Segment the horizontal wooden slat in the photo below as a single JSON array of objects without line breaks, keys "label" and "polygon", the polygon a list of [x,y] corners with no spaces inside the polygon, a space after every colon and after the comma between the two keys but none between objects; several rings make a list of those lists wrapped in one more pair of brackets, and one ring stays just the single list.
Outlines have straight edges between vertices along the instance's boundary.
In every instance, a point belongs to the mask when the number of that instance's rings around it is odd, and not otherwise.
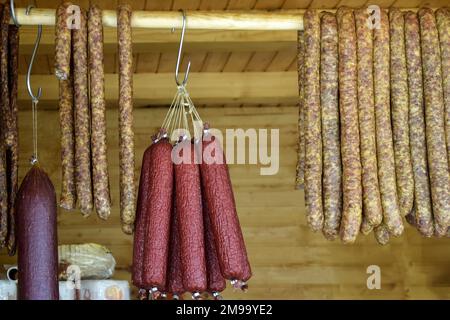
[{"label": "horizontal wooden slat", "polygon": [[[298,95],[297,82],[297,76],[295,72],[273,72],[213,73],[203,72],[190,74],[187,88],[194,103],[199,104],[215,103],[240,104],[245,103],[254,104],[277,103],[295,105]],[[166,74],[142,73],[133,75],[133,94],[134,106],[139,107],[151,105],[159,105],[170,104],[176,91],[176,87],[173,74]],[[32,75],[33,88],[42,87],[43,92],[40,101],[41,106],[55,106],[58,99],[58,83],[55,75]],[[105,78],[106,88],[106,98],[109,106],[116,106],[118,98],[118,74],[106,74]],[[19,102],[22,107],[28,105],[29,97],[25,84],[25,76],[19,76]]]}]

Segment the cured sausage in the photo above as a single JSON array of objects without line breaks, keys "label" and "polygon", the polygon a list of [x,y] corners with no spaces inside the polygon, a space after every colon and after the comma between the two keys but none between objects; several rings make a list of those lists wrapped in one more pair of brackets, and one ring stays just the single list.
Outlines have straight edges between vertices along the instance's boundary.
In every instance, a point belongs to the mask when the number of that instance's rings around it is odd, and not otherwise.
[{"label": "cured sausage", "polygon": [[173,165],[171,157],[172,150],[172,146],[167,139],[162,139],[154,143],[150,159],[149,167],[150,173],[149,178],[150,184],[148,190],[147,218],[145,232],[146,236],[144,246],[143,275],[143,284],[145,288],[151,288],[153,296],[160,291],[165,290],[166,285],[167,265],[169,250],[170,228],[170,223],[172,211],[173,179],[174,181]]},{"label": "cured sausage", "polygon": [[180,233],[179,226],[180,226],[178,214],[176,208],[175,201],[174,204],[171,224],[170,237],[169,264],[168,268],[167,285],[167,291],[172,294],[173,299],[179,299],[184,292],[186,291],[183,284],[183,274],[181,254]]},{"label": "cured sausage", "polygon": [[132,50],[131,17],[132,14],[130,5],[121,5],[118,9],[118,26],[117,30],[118,34],[119,76],[119,139],[120,149],[119,153],[120,169],[120,213],[122,224],[122,230],[128,234],[132,233],[132,225],[134,224],[135,214],[134,208],[135,198],[134,169],[134,143],[133,120],[133,104],[132,99],[133,85],[132,78],[133,74],[132,65]]},{"label": "cured sausage", "polygon": [[92,192],[91,167],[90,132],[90,117],[88,91],[87,49],[87,30],[86,13],[83,9],[80,13],[80,29],[73,29],[73,49],[74,79],[74,102],[75,108],[74,112],[75,124],[75,168],[76,188],[79,205],[82,214],[86,216],[90,215],[93,207]]},{"label": "cured sausage", "polygon": [[12,139],[6,154],[7,158],[6,162],[7,166],[8,180],[7,182],[8,186],[8,228],[7,245],[9,255],[14,255],[16,250],[15,221],[15,201],[18,188],[18,158],[19,154],[18,135],[18,106],[17,101],[18,85],[19,31],[16,26],[11,25],[9,28],[9,73],[10,105],[9,109],[10,113],[10,125],[8,128],[9,133],[8,137]]},{"label": "cured sausage", "polygon": [[142,278],[143,268],[144,249],[146,233],[147,213],[147,209],[149,201],[148,196],[150,191],[151,177],[150,165],[152,160],[152,151],[155,147],[155,144],[153,144],[145,150],[143,155],[139,185],[136,209],[136,214],[135,229],[133,247],[133,258],[132,281],[135,286],[141,289],[145,289]]},{"label": "cured sausage", "polygon": [[409,119],[408,90],[405,49],[404,24],[404,19],[403,14],[400,9],[392,8],[389,13],[390,31],[390,70],[391,92],[391,106],[394,152],[398,200],[401,215],[405,216],[411,212],[413,206],[414,196],[414,183],[410,153],[409,130]]},{"label": "cured sausage", "polygon": [[322,146],[320,108],[320,76],[319,72],[320,60],[320,19],[317,11],[313,9],[305,11],[304,16],[305,56],[304,64],[305,72],[304,92],[305,124],[305,161],[304,178],[305,198],[307,222],[313,231],[317,231],[322,230],[324,220],[322,198]]},{"label": "cured sausage", "polygon": [[205,252],[207,267],[208,283],[207,287],[207,291],[212,295],[214,299],[221,299],[220,292],[226,289],[226,282],[221,272],[220,265],[215,244],[214,235],[210,218],[210,214],[209,210],[205,201],[203,201],[203,213],[205,241]]},{"label": "cured sausage", "polygon": [[389,58],[390,54],[389,45],[389,23],[387,14],[385,10],[380,10],[380,28],[374,30],[374,59],[373,63],[374,75],[375,110],[376,132],[377,157],[378,163],[378,174],[383,212],[383,221],[392,236],[400,236],[403,232],[404,228],[399,209],[397,195],[392,131],[391,125],[390,108],[390,89],[389,80],[390,76],[389,65]]},{"label": "cured sausage", "polygon": [[405,39],[408,80],[409,106],[409,127],[411,155],[414,177],[414,203],[415,211],[413,219],[420,233],[426,237],[430,237],[434,234],[433,216],[431,202],[430,186],[427,159],[427,154],[424,113],[423,98],[422,61],[421,61],[419,20],[414,12],[409,11],[405,13],[404,17],[405,21]]},{"label": "cured sausage", "polygon": [[441,65],[438,35],[434,14],[431,9],[425,8],[420,10],[418,14],[420,23],[421,46],[422,58],[422,66],[424,81],[425,115],[427,148],[431,190],[433,211],[436,231],[438,231],[437,235],[444,236],[447,228],[450,226],[450,193],[450,181],[446,148],[445,133],[443,92],[442,83]]},{"label": "cured sausage", "polygon": [[105,219],[109,217],[111,208],[107,154],[106,125],[106,109],[104,79],[103,50],[103,36],[102,13],[98,6],[94,5],[90,7],[88,21],[89,62],[90,82],[90,96],[92,120],[91,146],[92,150],[92,174],[95,210],[100,218]]},{"label": "cured sausage", "polygon": [[13,137],[11,135],[11,119],[10,104],[9,100],[10,96],[9,85],[9,78],[8,73],[9,69],[8,44],[9,25],[10,17],[10,9],[9,5],[3,5],[3,6],[0,24],[0,83],[0,94],[1,98],[0,102],[1,106],[1,118],[2,128],[1,133],[3,142],[7,148],[11,146]]},{"label": "cured sausage", "polygon": [[378,243],[382,245],[385,245],[389,243],[390,238],[390,234],[387,226],[383,223],[373,229],[374,230],[375,238]]},{"label": "cured sausage", "polygon": [[341,218],[342,200],[342,192],[341,177],[342,173],[340,151],[339,126],[338,85],[338,45],[337,22],[335,16],[330,13],[325,13],[321,19],[321,63],[320,86],[321,115],[323,144],[323,204],[324,218],[323,233],[327,239],[333,240],[338,236]]},{"label": "cured sausage", "polygon": [[351,243],[355,241],[360,229],[362,220],[362,197],[361,174],[360,143],[358,121],[357,78],[356,36],[355,23],[353,13],[350,9],[344,8],[340,8],[337,12],[337,18],[339,30],[339,90],[341,129],[341,148],[343,172],[343,207],[341,225],[341,238],[344,243]]},{"label": "cured sausage", "polygon": [[195,295],[205,291],[207,287],[207,280],[204,237],[202,204],[200,174],[199,167],[195,160],[195,152],[194,147],[189,140],[185,140],[174,146],[174,151],[177,157],[174,167],[175,181],[175,189],[176,209],[179,221],[179,231],[183,281],[184,288]]},{"label": "cured sausage", "polygon": [[[0,144],[0,248],[4,247],[6,243],[8,230],[8,199],[7,174],[6,151],[5,143],[3,143],[6,131],[4,129],[8,120],[6,117],[8,113],[9,105],[5,104],[4,101],[0,101],[0,109],[1,131],[0,133],[2,142]],[[6,39],[1,39],[3,37],[3,33],[1,29],[3,29],[3,23],[1,23],[0,28],[0,40],[2,40],[2,51],[0,54],[0,76],[0,95],[3,100],[4,83],[3,74],[4,67],[7,66],[7,60],[3,61],[7,56],[3,54],[4,49],[3,48],[5,41],[7,48],[7,43]],[[3,20],[3,15],[7,6],[1,5],[0,10],[1,20]],[[6,92],[9,94],[6,82]],[[7,77],[5,81],[8,81]]]},{"label": "cured sausage", "polygon": [[18,283],[18,300],[58,300],[59,296],[58,289],[58,269],[57,232],[56,228],[57,216],[55,191],[52,183],[47,175],[38,165],[34,165],[29,171],[23,180],[19,189],[17,197],[17,218],[18,222],[17,226],[18,246],[18,267],[20,274],[20,280]]},{"label": "cured sausage", "polygon": [[381,199],[379,187],[376,149],[375,124],[374,94],[373,87],[373,49],[372,30],[367,26],[368,14],[366,9],[360,9],[355,11],[355,15],[357,43],[358,105],[358,113],[360,137],[362,175],[363,197],[363,224],[369,224],[374,227],[380,224],[383,216],[381,204]]},{"label": "cured sausage", "polygon": [[61,150],[62,172],[60,203],[61,207],[67,210],[75,209],[76,201],[77,199],[75,181],[75,143],[74,120],[73,92],[72,81],[72,75],[65,80],[59,80],[59,111],[61,135]]},{"label": "cured sausage", "polygon": [[360,231],[363,235],[367,235],[371,232],[372,232],[374,227],[369,223],[368,219],[364,216],[363,217],[361,225]]},{"label": "cured sausage", "polygon": [[443,87],[445,110],[445,126],[447,149],[447,155],[450,167],[450,10],[447,8],[439,8],[435,13],[438,28],[440,45],[442,75],[443,79]]},{"label": "cured sausage", "polygon": [[234,197],[227,164],[226,165],[225,156],[218,140],[205,129],[202,144],[202,159],[200,167],[201,178],[203,194],[210,214],[211,223],[221,270],[224,277],[232,281],[233,286],[243,289],[246,289],[246,282],[251,276],[251,270],[239,221],[236,209]]},{"label": "cured sausage", "polygon": [[304,93],[304,79],[305,75],[304,58],[305,46],[304,35],[304,31],[298,31],[297,38],[298,39],[297,46],[297,57],[298,79],[299,96],[298,101],[298,143],[297,156],[296,179],[296,188],[300,189],[304,188],[304,177],[305,155],[305,116]]},{"label": "cured sausage", "polygon": [[56,77],[60,80],[67,80],[70,75],[70,69],[71,63],[70,59],[71,45],[71,29],[67,26],[69,15],[68,9],[72,4],[69,2],[65,2],[58,6],[56,13],[55,42],[55,73]]}]

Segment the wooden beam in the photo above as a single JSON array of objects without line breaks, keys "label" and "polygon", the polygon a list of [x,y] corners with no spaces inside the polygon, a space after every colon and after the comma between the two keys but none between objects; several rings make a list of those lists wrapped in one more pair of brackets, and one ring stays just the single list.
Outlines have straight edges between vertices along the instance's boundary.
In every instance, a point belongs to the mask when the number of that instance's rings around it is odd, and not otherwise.
[{"label": "wooden beam", "polygon": [[[201,73],[191,73],[187,87],[193,100],[197,104],[296,104],[298,93],[296,72],[271,72],[213,73],[203,72]],[[165,105],[170,104],[176,91],[176,87],[173,73],[139,73],[134,75],[134,107],[143,107],[151,105]],[[42,87],[43,92],[39,105],[45,107],[55,108],[58,100],[58,83],[55,75],[32,75],[33,88]],[[105,94],[109,107],[117,107],[118,87],[118,74],[108,74],[105,76],[106,90]],[[25,83],[25,76],[19,75],[19,104],[27,109],[30,102]]]},{"label": "wooden beam", "polygon": [[[207,51],[217,52],[262,51],[295,51],[297,38],[295,31],[238,31],[234,30],[230,31],[225,30],[188,30],[185,35],[185,41],[183,46],[184,52]],[[135,28],[133,31],[133,53],[161,52],[176,52],[179,44],[180,32],[172,32],[168,29],[149,29]],[[36,38],[36,27],[32,26],[22,26],[20,29],[20,54],[31,54]],[[40,44],[38,54],[54,54],[54,47],[55,33],[54,26],[44,26]],[[104,30],[104,49],[105,53],[115,53],[117,50],[117,30],[107,26]]]}]

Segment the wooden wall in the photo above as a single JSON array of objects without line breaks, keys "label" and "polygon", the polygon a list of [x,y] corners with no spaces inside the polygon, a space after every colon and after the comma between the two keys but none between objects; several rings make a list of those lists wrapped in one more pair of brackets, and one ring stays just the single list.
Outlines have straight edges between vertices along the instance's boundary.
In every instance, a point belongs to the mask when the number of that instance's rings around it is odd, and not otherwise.
[{"label": "wooden wall", "polygon": [[[366,237],[360,236],[356,244],[352,245],[326,241],[321,234],[313,234],[305,225],[303,192],[294,190],[294,182],[296,158],[297,108],[289,107],[253,107],[201,108],[202,119],[209,121],[215,128],[280,128],[280,169],[278,174],[273,176],[261,176],[257,165],[231,165],[231,174],[240,218],[254,274],[247,293],[234,292],[229,288],[224,294],[224,298],[251,299],[350,299],[373,298],[377,299],[450,298],[450,239],[423,239],[414,229],[407,227],[405,235],[384,247],[377,245],[372,235]],[[108,111],[108,135],[110,175],[114,206],[112,215],[108,221],[101,221],[94,215],[86,219],[78,212],[60,211],[58,217],[59,244],[94,242],[107,246],[111,250],[117,261],[116,278],[130,280],[130,267],[132,252],[132,237],[123,234],[119,224],[118,201],[118,158],[117,113],[114,108]],[[54,110],[41,110],[38,117],[39,125],[39,153],[41,165],[49,174],[58,193],[60,189],[60,159],[58,113]],[[135,110],[136,154],[136,178],[139,173],[142,154],[150,142],[150,137],[162,121],[167,109],[163,108],[143,108]],[[20,111],[20,177],[22,178],[29,167],[28,161],[32,149],[31,126],[31,112]],[[382,274],[382,290],[368,290],[366,286],[366,268],[371,264],[380,265]],[[3,250],[0,255],[0,264],[14,263],[15,258],[8,257]]]}]

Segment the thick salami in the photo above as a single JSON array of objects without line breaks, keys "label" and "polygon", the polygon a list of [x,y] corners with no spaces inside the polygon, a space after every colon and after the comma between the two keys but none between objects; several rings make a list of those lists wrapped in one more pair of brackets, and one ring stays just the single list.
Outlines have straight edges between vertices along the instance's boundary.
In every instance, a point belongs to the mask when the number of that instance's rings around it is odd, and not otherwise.
[{"label": "thick salami", "polygon": [[374,233],[376,241],[381,245],[387,245],[389,242],[390,238],[390,234],[387,226],[383,223],[374,228]]},{"label": "thick salami", "polygon": [[367,25],[368,16],[366,8],[354,11],[355,16],[357,39],[357,56],[358,90],[358,107],[362,171],[363,203],[364,210],[363,215],[363,221],[375,227],[381,223],[383,215],[382,210],[378,178],[377,173],[378,171],[377,164],[375,128],[375,118],[373,80],[373,42],[372,38],[373,32]]},{"label": "thick salami", "polygon": [[376,125],[376,137],[378,168],[378,174],[383,212],[383,220],[390,233],[394,236],[398,236],[402,234],[404,228],[399,209],[397,195],[392,130],[391,126],[389,77],[390,79],[389,62],[390,51],[389,48],[389,23],[386,11],[380,10],[380,17],[381,18],[380,27],[374,29],[374,59],[373,63],[374,73],[375,115]]},{"label": "thick salami", "polygon": [[206,204],[210,213],[210,217],[220,264],[221,271],[224,277],[231,280],[234,286],[245,289],[246,285],[245,283],[251,276],[251,270],[239,221],[236,209],[232,186],[224,154],[219,141],[207,131],[203,137],[202,150],[202,159],[200,167],[202,186]]},{"label": "thick salami", "polygon": [[423,8],[419,12],[422,58],[422,66],[424,82],[425,112],[426,134],[429,170],[433,210],[437,235],[444,236],[448,227],[450,226],[450,181],[446,145],[444,115],[444,108],[442,80],[438,33],[434,14],[431,9]]},{"label": "thick salami", "polygon": [[414,184],[410,152],[409,131],[409,119],[408,90],[405,49],[404,22],[403,12],[396,8],[392,8],[389,13],[390,31],[390,70],[391,92],[391,106],[394,152],[398,199],[401,215],[405,216],[411,212],[413,206],[414,196]]},{"label": "thick salami", "polygon": [[335,16],[330,13],[325,13],[321,19],[321,57],[320,91],[323,151],[323,203],[324,219],[323,232],[326,238],[331,240],[338,237],[341,217],[342,201],[342,192],[341,177],[342,173],[340,151],[339,124],[338,83],[338,43],[337,22]]},{"label": "thick salami", "polygon": [[207,279],[205,253],[203,219],[200,174],[199,167],[194,160],[195,152],[194,147],[189,140],[185,140],[174,147],[174,151],[177,157],[174,167],[176,208],[179,221],[179,231],[181,254],[183,281],[184,288],[188,291],[197,294],[206,290],[207,286]]},{"label": "thick salami", "polygon": [[180,240],[179,219],[176,208],[175,204],[174,202],[174,206],[172,216],[170,235],[170,239],[169,262],[167,280],[167,292],[171,294],[174,299],[179,299],[184,292],[186,291],[183,284],[183,273],[182,269],[181,248]]},{"label": "thick salami", "polygon": [[18,226],[17,230],[18,242],[18,267],[20,274],[20,279],[18,283],[18,300],[58,300],[59,296],[58,289],[58,271],[57,232],[56,228],[57,216],[55,191],[52,183],[46,173],[35,164],[29,171],[23,180],[17,195],[17,218]]},{"label": "thick salami", "polygon": [[304,15],[305,56],[304,62],[305,74],[304,90],[305,126],[305,168],[304,170],[305,198],[307,222],[313,231],[317,231],[322,230],[324,220],[322,198],[322,150],[320,96],[320,76],[319,72],[320,60],[320,19],[317,10],[307,10]]},{"label": "thick salami", "polygon": [[119,153],[120,169],[120,213],[122,224],[122,230],[126,233],[132,233],[132,225],[134,224],[135,214],[134,208],[135,196],[134,171],[134,143],[133,120],[133,104],[132,100],[133,86],[132,54],[131,9],[130,5],[121,5],[118,9],[118,28],[117,26],[118,38],[119,72],[119,139],[120,149]]},{"label": "thick salami", "polygon": [[447,149],[447,155],[450,167],[450,8],[439,8],[435,13],[438,28],[440,45],[441,61],[442,74],[444,99],[445,109],[445,126]]},{"label": "thick salami", "polygon": [[149,202],[148,196],[150,192],[151,176],[150,166],[152,159],[152,151],[155,147],[155,144],[153,144],[145,150],[142,161],[141,172],[139,183],[138,195],[136,209],[136,215],[135,228],[133,247],[133,258],[132,281],[135,286],[144,290],[144,286],[142,278],[143,268],[144,248],[146,235],[147,209]]},{"label": "thick salami", "polygon": [[144,247],[143,274],[143,285],[147,288],[152,288],[152,294],[165,289],[166,285],[167,265],[169,250],[170,228],[170,223],[172,211],[172,201],[174,176],[173,171],[173,165],[171,157],[172,150],[172,146],[165,138],[155,143],[151,154],[149,167],[150,173],[149,178],[150,184],[148,190],[147,219],[145,231],[146,236]]},{"label": "thick salami", "polygon": [[300,189],[304,188],[304,177],[305,155],[305,125],[304,88],[304,79],[305,75],[304,58],[305,46],[304,35],[304,31],[298,31],[297,38],[298,39],[297,46],[297,58],[298,80],[299,95],[298,102],[298,137],[297,156],[296,179],[296,188]]},{"label": "thick salami", "polygon": [[213,230],[210,218],[210,214],[209,210],[205,201],[203,201],[203,217],[204,221],[205,241],[205,253],[207,266],[208,282],[207,291],[216,299],[220,299],[220,294],[226,287],[226,282],[221,272],[219,260],[217,253]]},{"label": "thick salami", "polygon": [[67,11],[72,4],[69,2],[65,2],[58,6],[56,13],[55,34],[55,74],[58,79],[63,80],[67,80],[70,75],[70,69],[71,65],[70,61],[71,43],[71,30],[68,26],[67,23],[70,13]]},{"label": "thick salami", "polygon": [[341,240],[346,243],[351,243],[355,241],[360,229],[362,220],[362,203],[361,166],[357,92],[357,58],[355,21],[352,10],[345,8],[340,8],[337,13],[337,17],[339,29],[339,92],[340,108],[341,130],[341,148],[343,171],[343,207],[341,225]]},{"label": "thick salami", "polygon": [[415,209],[414,216],[414,221],[420,233],[425,236],[429,237],[433,235],[434,231],[428,170],[424,112],[423,97],[422,63],[421,59],[419,26],[419,22],[416,13],[410,11],[404,14],[405,22],[405,39],[408,80],[409,104],[409,127],[411,155],[414,177],[414,204]]},{"label": "thick salami", "polygon": [[15,200],[18,187],[18,158],[19,154],[18,135],[18,106],[17,102],[18,86],[18,70],[19,48],[19,31],[17,27],[12,24],[9,28],[9,65],[9,73],[10,105],[10,120],[11,122],[8,128],[9,133],[8,137],[12,139],[6,154],[7,158],[6,157],[8,180],[8,235],[7,242],[8,252],[10,255],[14,255],[16,250],[15,221]]},{"label": "thick salami", "polygon": [[91,142],[92,154],[92,174],[95,210],[100,218],[105,219],[109,217],[111,208],[107,154],[106,125],[106,109],[104,79],[103,50],[103,38],[102,11],[94,5],[89,8],[88,27],[89,57],[90,87],[90,95],[92,122]]},{"label": "thick salami", "polygon": [[87,48],[87,28],[86,13],[83,9],[80,13],[80,29],[73,29],[73,41],[74,87],[74,98],[75,138],[75,167],[76,189],[80,209],[83,215],[87,216],[91,213],[93,206],[92,191],[91,168],[90,131],[90,117],[88,91]]}]

